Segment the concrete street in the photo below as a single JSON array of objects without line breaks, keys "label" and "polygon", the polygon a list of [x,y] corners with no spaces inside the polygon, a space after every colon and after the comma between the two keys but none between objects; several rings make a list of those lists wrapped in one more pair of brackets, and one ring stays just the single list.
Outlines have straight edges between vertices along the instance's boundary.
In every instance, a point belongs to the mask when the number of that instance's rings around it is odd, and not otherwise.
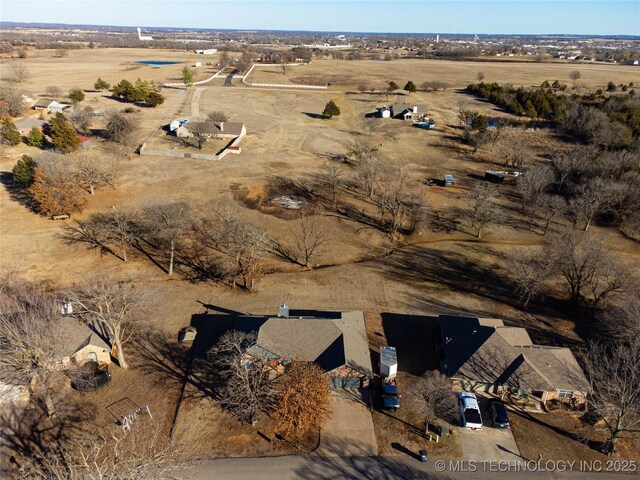
[{"label": "concrete street", "polygon": [[[178,475],[178,478],[200,480],[281,480],[294,479],[317,480],[359,479],[370,480],[454,480],[489,480],[502,478],[512,480],[630,480],[638,475],[608,473],[610,472],[590,473],[574,471],[545,471],[545,463],[543,459],[540,470],[516,471],[513,467],[510,471],[502,473],[497,472],[498,465],[485,464],[485,469],[479,462],[474,465],[465,462],[466,469],[476,471],[452,471],[449,467],[457,467],[456,462],[444,462],[444,472],[437,472],[436,467],[442,467],[430,459],[426,464],[406,457],[323,457],[314,455],[246,459],[220,459],[193,463]],[[577,462],[572,468],[579,469]],[[546,467],[553,468],[557,466],[550,464]]]}]

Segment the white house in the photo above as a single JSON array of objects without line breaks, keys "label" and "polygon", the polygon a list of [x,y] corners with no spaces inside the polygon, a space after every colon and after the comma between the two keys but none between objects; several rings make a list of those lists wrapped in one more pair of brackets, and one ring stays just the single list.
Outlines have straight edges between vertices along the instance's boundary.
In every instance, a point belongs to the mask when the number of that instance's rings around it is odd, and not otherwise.
[{"label": "white house", "polygon": [[195,50],[195,52],[196,54],[211,55],[216,53],[217,51],[218,50],[214,48],[212,49],[201,49]]}]

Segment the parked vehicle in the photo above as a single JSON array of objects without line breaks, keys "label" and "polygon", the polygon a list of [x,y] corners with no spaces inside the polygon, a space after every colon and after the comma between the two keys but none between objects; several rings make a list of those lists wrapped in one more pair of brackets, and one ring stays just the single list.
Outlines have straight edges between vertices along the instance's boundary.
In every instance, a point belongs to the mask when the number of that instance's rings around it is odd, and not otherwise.
[{"label": "parked vehicle", "polygon": [[498,428],[509,428],[510,426],[507,411],[505,405],[499,402],[495,401],[491,402],[489,410],[493,427]]},{"label": "parked vehicle", "polygon": [[461,425],[465,428],[476,430],[482,428],[482,420],[479,406],[476,395],[470,392],[461,392],[458,396],[458,400],[461,416]]},{"label": "parked vehicle", "polygon": [[400,406],[400,396],[398,392],[398,388],[396,376],[397,372],[397,362],[396,347],[382,346],[380,348],[380,373],[382,378],[383,400],[383,405],[385,409],[397,411]]},{"label": "parked vehicle", "polygon": [[455,180],[454,179],[453,175],[447,174],[448,175],[444,175],[444,186],[451,186],[453,185]]},{"label": "parked vehicle", "polygon": [[419,453],[419,457],[421,462],[427,462],[428,456],[427,451],[425,450],[420,450]]}]

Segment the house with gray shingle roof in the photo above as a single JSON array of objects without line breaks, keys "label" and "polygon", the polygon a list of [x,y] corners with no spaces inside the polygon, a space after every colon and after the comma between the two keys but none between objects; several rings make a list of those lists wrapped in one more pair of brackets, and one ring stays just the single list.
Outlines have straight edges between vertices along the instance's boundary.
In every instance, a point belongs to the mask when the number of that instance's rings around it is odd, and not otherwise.
[{"label": "house with gray shingle roof", "polygon": [[235,323],[235,330],[258,333],[253,353],[257,356],[277,359],[285,365],[292,361],[302,361],[315,362],[326,372],[334,388],[364,388],[373,377],[373,373],[364,319],[362,311],[298,312],[292,311],[288,316],[272,317],[242,316]]},{"label": "house with gray shingle roof", "polygon": [[61,317],[59,352],[60,360],[62,368],[68,368],[73,365],[82,365],[90,361],[98,362],[100,364],[111,364],[111,346],[99,335],[91,328],[80,320],[73,317]]},{"label": "house with gray shingle roof", "polygon": [[500,395],[506,389],[513,391],[526,392],[544,403],[553,399],[575,399],[583,402],[588,382],[570,349],[561,347],[534,345],[525,328],[505,326],[501,319],[439,315],[442,342],[441,370],[465,390],[483,391]]}]

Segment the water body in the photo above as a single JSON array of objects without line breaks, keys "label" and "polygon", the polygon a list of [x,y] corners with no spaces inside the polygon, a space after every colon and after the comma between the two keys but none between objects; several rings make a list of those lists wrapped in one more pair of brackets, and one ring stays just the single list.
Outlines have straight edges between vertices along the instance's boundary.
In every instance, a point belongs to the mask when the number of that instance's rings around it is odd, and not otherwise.
[{"label": "water body", "polygon": [[488,117],[488,128],[496,128],[499,123],[503,125],[504,127],[512,129],[533,130],[551,130],[557,126],[554,123],[549,121],[521,120],[513,120],[511,119]]},{"label": "water body", "polygon": [[173,65],[181,63],[182,62],[168,61],[136,61],[135,64],[145,65],[152,66],[158,66]]}]

